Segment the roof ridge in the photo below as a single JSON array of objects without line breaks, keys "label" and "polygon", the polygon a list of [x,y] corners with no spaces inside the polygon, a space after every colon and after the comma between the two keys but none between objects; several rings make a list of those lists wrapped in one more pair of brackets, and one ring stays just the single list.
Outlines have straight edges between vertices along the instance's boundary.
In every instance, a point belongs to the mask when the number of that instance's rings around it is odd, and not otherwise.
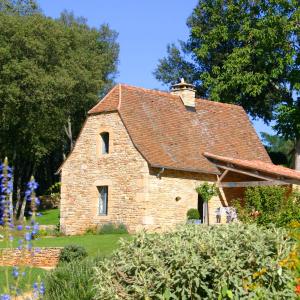
[{"label": "roof ridge", "polygon": [[133,86],[135,85],[130,85],[122,83],[120,83],[121,86],[125,88],[129,88],[137,90],[140,90],[149,93],[155,94],[159,94],[170,97],[178,98],[179,96],[171,94],[170,92],[158,90],[145,88],[141,87]]},{"label": "roof ridge", "polygon": [[196,97],[195,99],[200,101],[203,101],[215,104],[215,105],[226,106],[231,106],[241,108],[243,109],[241,105],[234,104],[230,103],[225,103],[217,101],[211,99],[199,98]]}]

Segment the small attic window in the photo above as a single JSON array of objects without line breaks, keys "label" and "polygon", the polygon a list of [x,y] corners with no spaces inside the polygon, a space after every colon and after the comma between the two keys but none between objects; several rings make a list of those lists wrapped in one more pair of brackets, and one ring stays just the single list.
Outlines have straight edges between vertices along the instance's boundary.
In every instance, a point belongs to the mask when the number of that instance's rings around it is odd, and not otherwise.
[{"label": "small attic window", "polygon": [[107,132],[103,132],[100,134],[101,140],[101,153],[104,154],[108,154],[109,152],[109,133]]}]

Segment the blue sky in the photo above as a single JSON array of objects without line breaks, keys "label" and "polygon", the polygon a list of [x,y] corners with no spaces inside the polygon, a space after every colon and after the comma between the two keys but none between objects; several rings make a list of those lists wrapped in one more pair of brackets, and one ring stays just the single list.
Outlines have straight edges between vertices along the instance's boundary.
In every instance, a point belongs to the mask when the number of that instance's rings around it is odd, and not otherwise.
[{"label": "blue sky", "polygon": [[[159,59],[166,55],[166,47],[168,43],[175,42],[179,40],[186,40],[188,36],[188,29],[186,25],[186,20],[191,13],[198,0],[87,0],[39,0],[40,7],[46,15],[57,18],[64,9],[73,11],[76,16],[81,16],[86,17],[90,26],[98,27],[104,23],[108,23],[112,29],[116,30],[119,34],[118,41],[120,45],[119,70],[119,74],[115,81],[148,88],[168,89],[156,80],[152,74],[157,64]],[[255,121],[254,124],[257,131],[269,131],[272,130],[260,121]]]}]

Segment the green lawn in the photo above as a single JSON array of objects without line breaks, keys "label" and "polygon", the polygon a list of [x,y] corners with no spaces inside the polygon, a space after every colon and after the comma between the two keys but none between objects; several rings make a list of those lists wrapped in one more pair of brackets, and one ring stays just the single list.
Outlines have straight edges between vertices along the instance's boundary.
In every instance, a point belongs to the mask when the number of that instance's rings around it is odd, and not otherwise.
[{"label": "green lawn", "polygon": [[[90,256],[94,256],[98,255],[103,256],[109,256],[117,247],[118,243],[121,238],[128,239],[131,237],[127,234],[104,234],[102,235],[89,235],[73,236],[51,237],[44,237],[34,241],[34,247],[63,247],[67,245],[74,244],[79,245],[85,247],[89,255]],[[6,248],[6,243],[0,241],[0,248]],[[14,241],[14,246],[17,246],[17,241]]]},{"label": "green lawn", "polygon": [[50,209],[48,210],[44,210],[40,212],[42,215],[38,217],[37,218],[37,222],[42,225],[57,225],[59,221],[59,209]]},{"label": "green lawn", "polygon": [[[104,257],[110,256],[115,249],[117,249],[120,239],[129,239],[132,237],[127,234],[104,234],[102,235],[94,235],[72,236],[67,236],[46,238],[42,238],[38,240],[34,241],[34,247],[63,247],[70,244],[74,244],[79,245],[85,247],[88,253],[91,257],[98,255]],[[30,280],[31,284],[36,281],[40,275],[41,280],[47,271],[37,268],[32,268],[32,274]],[[0,266],[0,292],[4,292],[5,281],[5,268]],[[2,241],[0,244],[0,248],[6,247],[6,243]],[[12,268],[9,268],[10,281],[13,280],[11,273]],[[17,241],[14,241],[14,245],[17,246]],[[22,284],[23,288],[25,285],[24,281]],[[27,274],[29,269],[27,268]],[[28,290],[28,286],[26,289]]]},{"label": "green lawn", "polygon": [[39,247],[63,247],[67,245],[74,244],[79,245],[85,247],[89,255],[90,256],[94,256],[98,255],[103,256],[108,256],[118,247],[118,243],[121,238],[128,239],[131,237],[126,234],[105,234],[103,235],[94,235],[72,236],[67,236],[51,238],[42,238],[33,243]]}]

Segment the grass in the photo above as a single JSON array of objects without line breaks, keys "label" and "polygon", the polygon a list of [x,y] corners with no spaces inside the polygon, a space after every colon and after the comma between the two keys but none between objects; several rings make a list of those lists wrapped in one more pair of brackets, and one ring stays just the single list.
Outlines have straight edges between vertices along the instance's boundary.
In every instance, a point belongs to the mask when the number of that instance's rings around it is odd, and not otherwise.
[{"label": "grass", "polygon": [[57,225],[59,221],[59,209],[51,209],[47,210],[42,210],[41,213],[42,215],[37,218],[37,222],[41,225]]},{"label": "grass", "polygon": [[72,236],[67,236],[51,238],[42,238],[34,243],[39,247],[63,247],[67,245],[74,244],[82,246],[87,250],[89,256],[109,256],[116,248],[117,250],[118,243],[121,238],[128,239],[131,237],[127,234],[107,234],[103,235],[94,235]]},{"label": "grass", "polygon": [[[130,239],[130,235],[126,234],[105,234],[101,235],[89,235],[73,236],[51,237],[50,238],[44,237],[34,241],[34,247],[63,247],[67,245],[74,244],[82,246],[87,250],[89,256],[108,256],[117,248],[119,240],[122,238],[126,239]],[[0,248],[6,248],[6,243],[0,241]],[[13,246],[17,246],[17,241],[14,241]]]},{"label": "grass", "polygon": [[[31,272],[29,267],[23,267],[25,268],[20,268],[20,273],[25,272],[25,276],[24,277],[20,277],[20,279],[18,287],[24,290],[30,290],[32,287],[32,283],[42,281],[45,276],[47,271],[39,268],[31,268]],[[15,280],[12,275],[12,267],[0,267],[0,293],[2,293],[6,292],[7,287],[6,286],[6,269],[8,272],[8,276],[10,284],[11,283]]]},{"label": "grass", "polygon": [[[92,257],[96,256],[107,257],[111,255],[113,251],[117,249],[119,242],[121,238],[130,240],[131,236],[127,234],[103,234],[101,235],[93,235],[71,236],[67,236],[48,238],[42,238],[38,240],[34,241],[34,247],[63,247],[67,245],[74,244],[82,246],[87,250],[89,256]],[[30,279],[30,285],[26,286],[24,281],[22,284],[22,288],[28,290],[32,287],[32,283],[36,281],[39,276],[42,280],[47,271],[39,268],[32,268],[32,275]],[[0,292],[4,292],[5,278],[5,272],[6,267],[0,267]],[[6,243],[2,241],[0,244],[0,248],[6,247]],[[9,268],[10,282],[13,280],[11,273],[12,268]],[[13,246],[17,246],[17,241],[14,241]],[[29,268],[27,268],[28,273]]]}]

